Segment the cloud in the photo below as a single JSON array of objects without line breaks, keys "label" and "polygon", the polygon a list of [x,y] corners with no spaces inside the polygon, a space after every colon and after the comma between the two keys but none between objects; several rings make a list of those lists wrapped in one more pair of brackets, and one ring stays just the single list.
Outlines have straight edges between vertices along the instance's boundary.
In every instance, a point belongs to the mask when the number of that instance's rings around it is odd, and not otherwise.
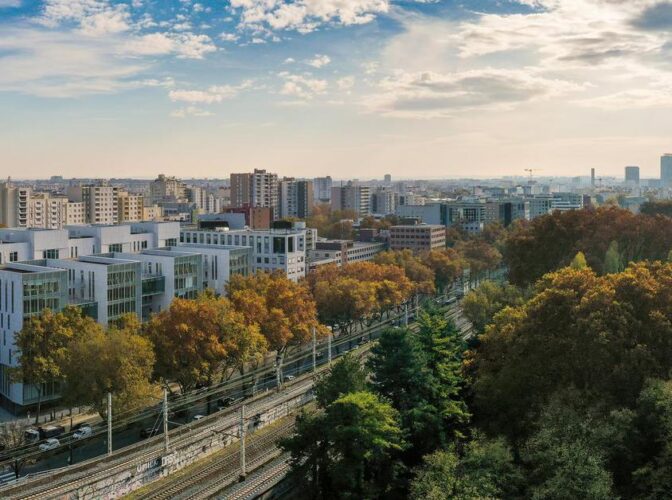
[{"label": "cloud", "polygon": [[197,107],[192,106],[188,106],[171,112],[170,116],[175,118],[198,117],[203,117],[214,116],[214,113]]},{"label": "cloud", "polygon": [[321,68],[328,65],[331,61],[330,57],[326,55],[316,54],[313,58],[305,61],[306,64],[315,68]]},{"label": "cloud", "polygon": [[294,97],[306,100],[310,100],[317,95],[325,93],[328,87],[328,81],[321,79],[316,79],[309,76],[294,74],[287,72],[282,72],[278,75],[285,81],[279,93],[282,95]]},{"label": "cloud", "polygon": [[223,32],[217,37],[221,40],[227,42],[235,42],[239,40],[239,36],[235,34]]},{"label": "cloud", "polygon": [[46,0],[42,14],[38,19],[40,23],[48,27],[56,27],[63,23],[71,22],[78,26],[82,33],[93,37],[101,36],[111,33],[117,33],[129,30],[130,15],[126,4],[113,5],[104,0]]},{"label": "cloud", "polygon": [[296,0],[292,2],[277,0],[231,0],[230,4],[233,9],[240,13],[239,27],[256,31],[294,30],[302,33],[306,33],[316,30],[323,24],[340,25],[347,26],[371,22],[379,14],[387,13],[389,9],[389,0]]},{"label": "cloud", "polygon": [[459,112],[476,109],[501,110],[523,103],[565,94],[569,92],[580,90],[581,86],[567,81],[550,79],[532,75],[523,70],[505,70],[492,68],[488,69],[449,73],[420,72],[416,73],[407,73],[399,70],[394,76],[385,78],[378,83],[379,92],[365,99],[365,105],[371,111],[385,115],[412,118],[429,118],[451,116]]},{"label": "cloud", "polygon": [[0,8],[17,8],[21,6],[21,0],[0,0]]},{"label": "cloud", "polygon": [[337,86],[339,90],[346,91],[352,89],[355,83],[355,77],[353,76],[347,76],[341,78],[336,81]]},{"label": "cloud", "polygon": [[247,80],[236,86],[228,85],[211,86],[206,90],[171,90],[169,93],[170,100],[174,102],[185,102],[193,104],[210,104],[219,103],[225,100],[235,98],[241,91],[249,89],[253,86],[252,80]]}]

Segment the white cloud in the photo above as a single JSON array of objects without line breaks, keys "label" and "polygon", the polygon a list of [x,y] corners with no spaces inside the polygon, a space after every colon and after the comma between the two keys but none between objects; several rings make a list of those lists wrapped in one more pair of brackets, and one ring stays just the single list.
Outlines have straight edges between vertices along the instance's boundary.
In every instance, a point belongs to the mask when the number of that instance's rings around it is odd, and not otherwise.
[{"label": "white cloud", "polygon": [[296,62],[295,58],[289,57],[283,61],[283,64],[292,64]]},{"label": "white cloud", "polygon": [[127,41],[124,46],[124,50],[132,54],[141,55],[162,55],[175,54],[178,58],[201,59],[207,54],[217,50],[211,38],[206,35],[199,35],[191,33],[168,33],[153,33],[132,38]]},{"label": "white cloud", "polygon": [[330,64],[331,58],[327,55],[316,54],[314,57],[304,62],[307,63],[306,64],[315,68],[321,68]]},{"label": "white cloud", "polygon": [[205,90],[171,90],[168,97],[174,102],[185,102],[193,104],[210,104],[219,103],[225,100],[236,97],[242,91],[252,88],[253,84],[252,80],[247,80],[238,85],[227,85],[211,86]]},{"label": "white cloud", "polygon": [[105,0],[46,0],[42,14],[38,20],[44,25],[50,27],[55,27],[65,22],[71,22],[78,26],[83,33],[90,36],[101,36],[112,33],[117,33],[129,30],[130,15],[128,11],[128,6],[124,4],[113,5]]},{"label": "white cloud", "polygon": [[389,8],[389,0],[297,0],[293,2],[278,0],[231,0],[230,4],[233,9],[240,12],[240,26],[254,30],[295,30],[302,33],[314,31],[322,24],[349,25],[368,23],[375,19],[376,15],[388,12]]},{"label": "white cloud", "polygon": [[294,74],[287,72],[282,72],[278,75],[285,81],[280,91],[280,95],[290,96],[307,100],[311,99],[317,95],[326,93],[328,82],[322,79],[316,79],[309,76]]},{"label": "white cloud", "polygon": [[233,33],[229,33],[223,32],[217,37],[221,40],[227,42],[235,42],[239,40],[239,36]]},{"label": "white cloud", "polygon": [[214,113],[197,107],[191,106],[186,107],[176,110],[172,111],[170,115],[175,118],[198,117],[203,117],[214,116]]},{"label": "white cloud", "polygon": [[0,0],[0,8],[17,8],[21,6],[21,0]]}]

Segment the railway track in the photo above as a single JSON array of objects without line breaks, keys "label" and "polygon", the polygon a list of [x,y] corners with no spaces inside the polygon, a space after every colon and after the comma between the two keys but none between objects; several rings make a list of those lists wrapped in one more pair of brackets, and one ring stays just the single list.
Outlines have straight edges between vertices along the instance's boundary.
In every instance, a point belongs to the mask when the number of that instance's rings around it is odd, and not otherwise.
[{"label": "railway track", "polygon": [[253,475],[248,478],[244,483],[240,483],[226,490],[226,492],[219,492],[215,496],[218,498],[224,498],[227,500],[246,500],[255,498],[271,489],[283,479],[289,471],[290,467],[288,462],[289,454],[282,454],[265,465]]},{"label": "railway track", "polygon": [[[209,497],[211,493],[218,491],[234,483],[238,478],[240,473],[239,464],[239,442],[225,450],[223,456],[219,457],[204,467],[185,477],[181,474],[162,486],[147,492],[138,492],[138,497],[149,500],[179,499],[184,500]],[[278,439],[289,435],[294,425],[294,416],[290,416],[283,422],[273,429],[263,435],[251,434],[246,449],[250,469],[255,469],[278,454],[276,444]]]}]

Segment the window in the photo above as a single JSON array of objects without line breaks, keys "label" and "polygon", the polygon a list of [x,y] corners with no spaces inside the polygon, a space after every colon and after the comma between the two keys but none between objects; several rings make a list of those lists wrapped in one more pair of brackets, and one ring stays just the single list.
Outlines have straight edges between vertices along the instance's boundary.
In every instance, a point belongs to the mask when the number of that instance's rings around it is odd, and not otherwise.
[{"label": "window", "polygon": [[114,253],[120,253],[123,251],[123,247],[121,243],[116,243],[114,244],[110,244],[109,247],[109,252]]},{"label": "window", "polygon": [[48,249],[43,251],[43,259],[58,259],[59,257],[59,250],[57,249]]},{"label": "window", "polygon": [[9,255],[9,260],[10,262],[14,262],[18,261],[18,252],[14,251],[16,252],[10,252]]}]

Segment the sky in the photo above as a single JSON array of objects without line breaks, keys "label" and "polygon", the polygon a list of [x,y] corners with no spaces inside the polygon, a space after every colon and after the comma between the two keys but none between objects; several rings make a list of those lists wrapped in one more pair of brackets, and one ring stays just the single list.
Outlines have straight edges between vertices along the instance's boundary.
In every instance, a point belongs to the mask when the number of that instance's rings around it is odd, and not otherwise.
[{"label": "sky", "polygon": [[602,175],[622,176],[625,165],[640,165],[643,177],[658,177],[660,155],[672,150],[672,2],[665,0],[147,0],[0,0],[0,177],[42,178],[57,174],[69,177],[153,177],[160,173],[185,177],[225,178],[231,173],[261,168],[296,177],[377,178],[387,173],[399,178],[493,177],[524,174],[530,167],[540,176],[587,175],[592,166]]}]

